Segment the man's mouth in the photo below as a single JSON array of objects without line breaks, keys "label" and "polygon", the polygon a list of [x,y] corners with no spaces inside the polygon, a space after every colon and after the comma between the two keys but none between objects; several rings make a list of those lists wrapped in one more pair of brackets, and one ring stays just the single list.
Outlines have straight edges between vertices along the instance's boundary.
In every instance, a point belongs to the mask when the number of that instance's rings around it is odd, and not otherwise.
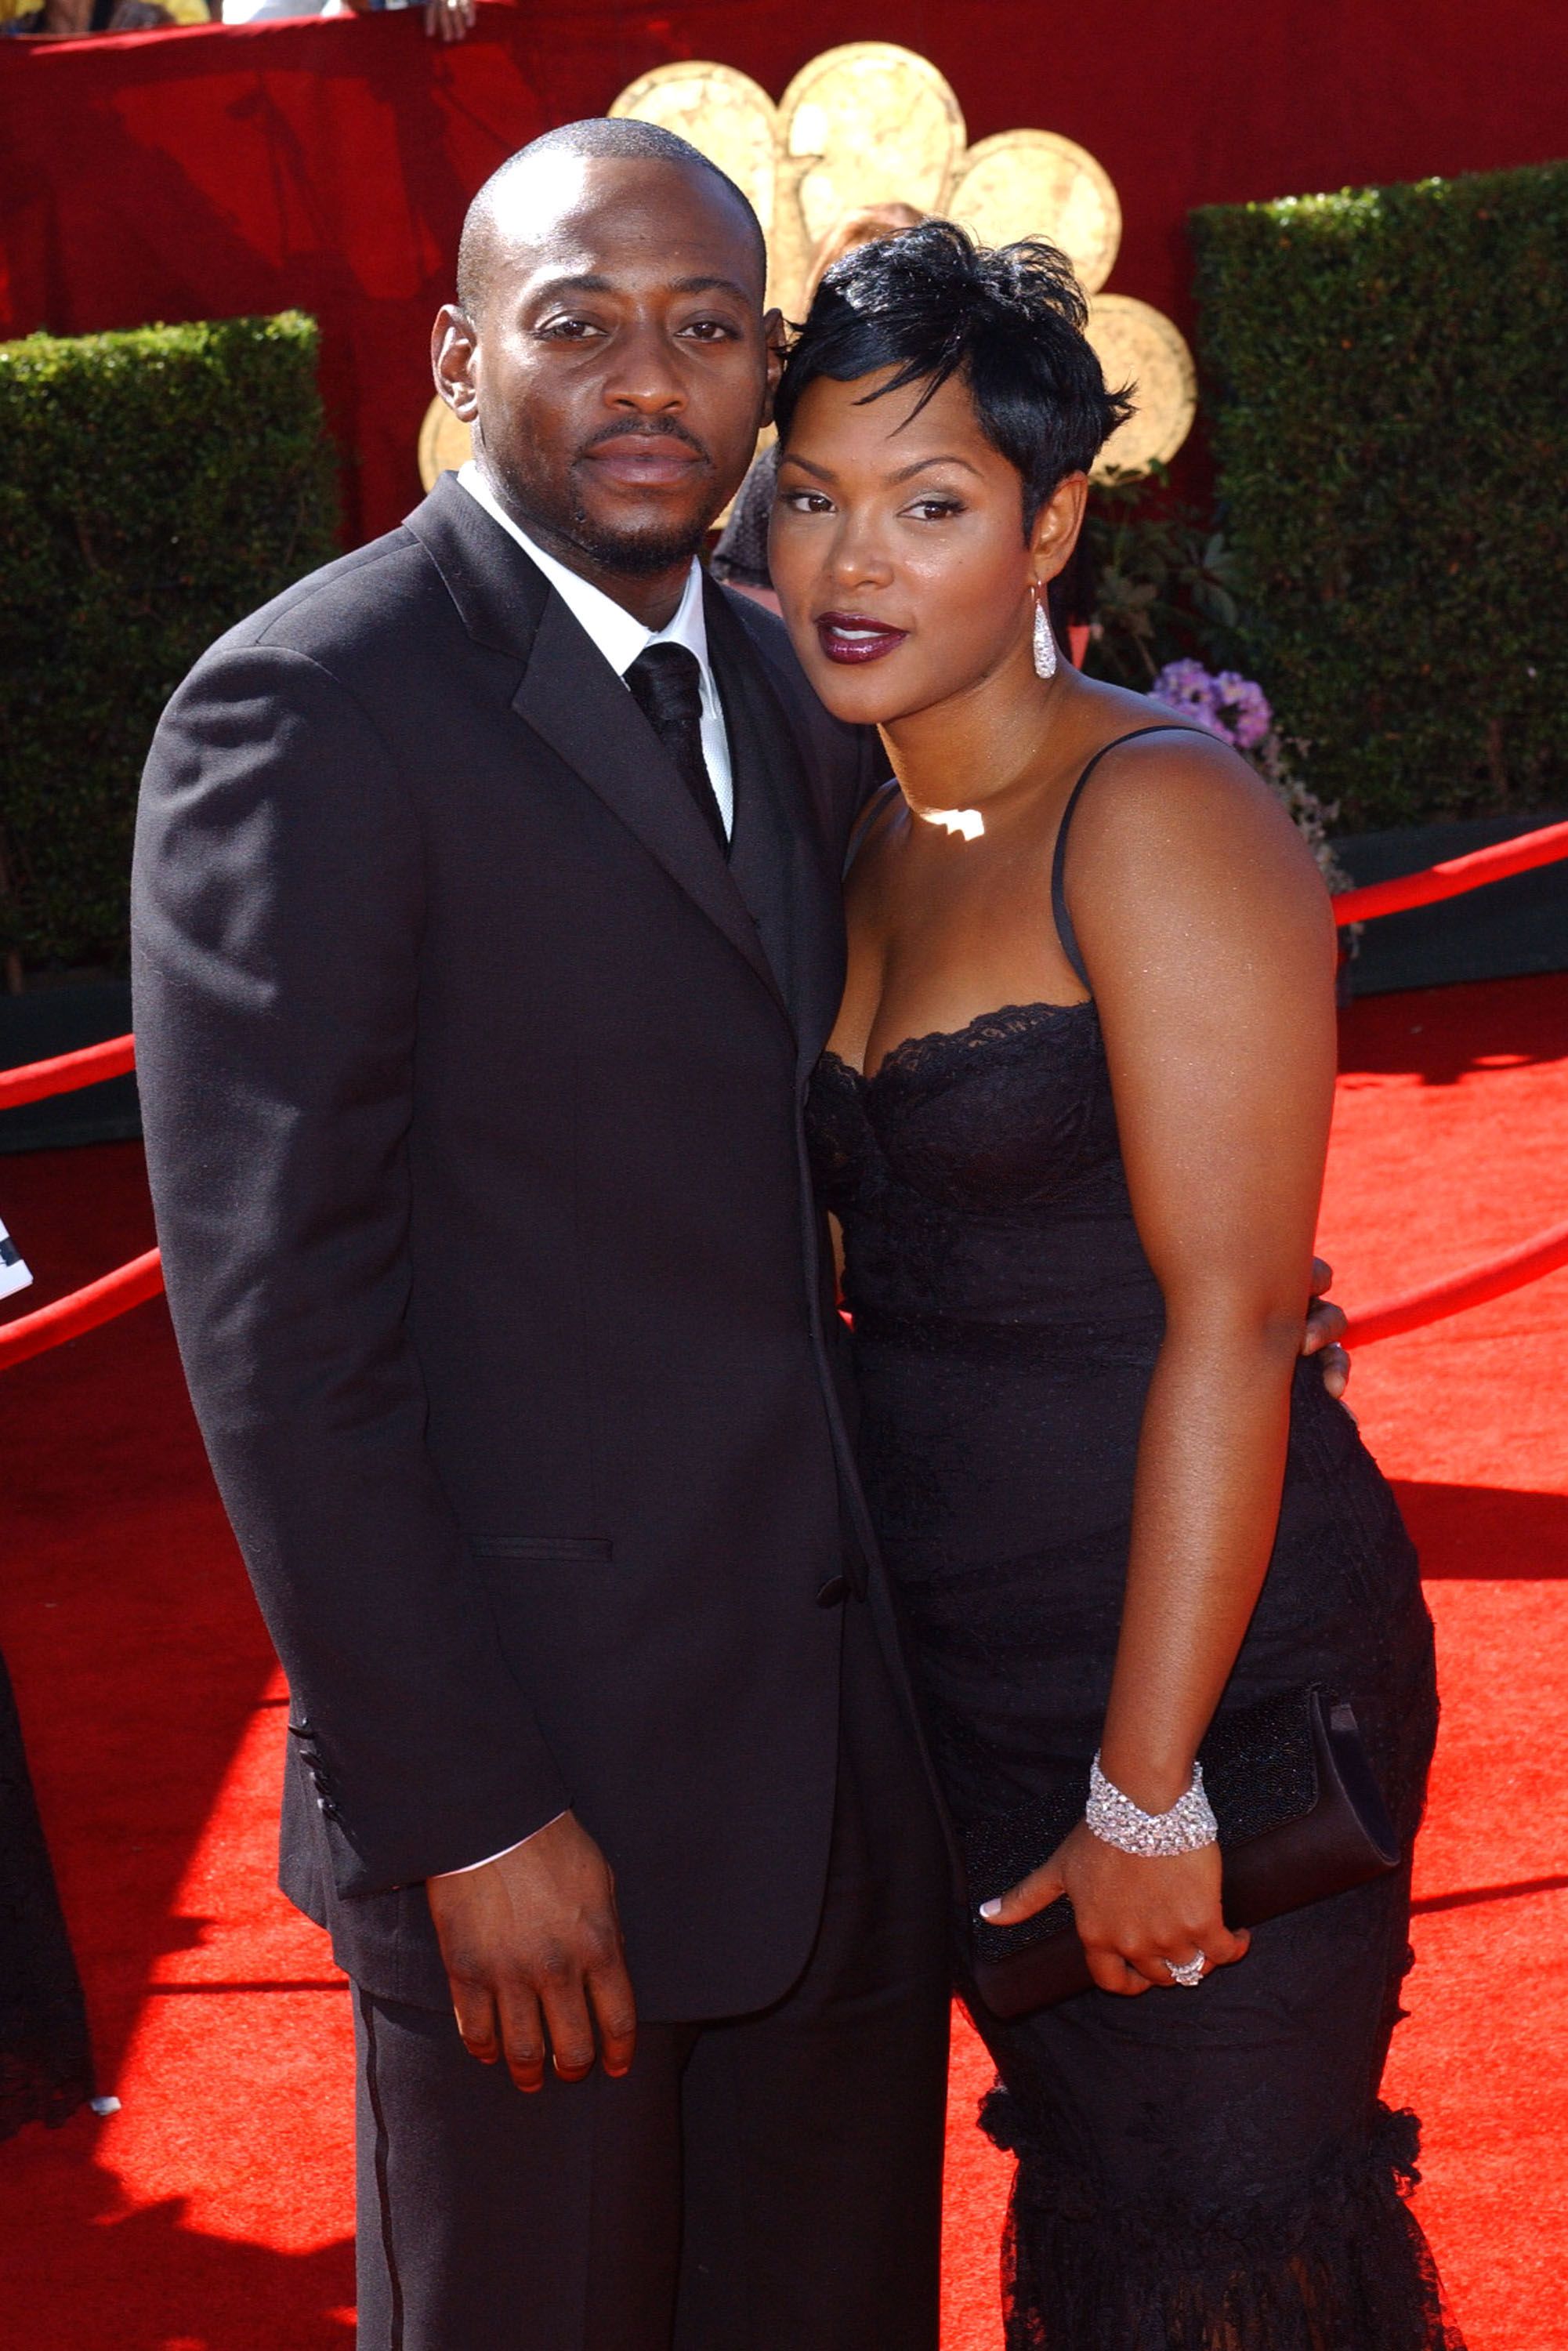
[{"label": "man's mouth", "polygon": [[815,624],[823,653],[829,660],[842,664],[856,664],[875,661],[893,652],[905,641],[908,632],[890,627],[862,614],[831,611],[818,617]]},{"label": "man's mouth", "polygon": [[653,435],[620,434],[589,449],[583,461],[594,466],[602,478],[629,486],[658,486],[685,482],[706,460],[694,444],[666,434]]}]

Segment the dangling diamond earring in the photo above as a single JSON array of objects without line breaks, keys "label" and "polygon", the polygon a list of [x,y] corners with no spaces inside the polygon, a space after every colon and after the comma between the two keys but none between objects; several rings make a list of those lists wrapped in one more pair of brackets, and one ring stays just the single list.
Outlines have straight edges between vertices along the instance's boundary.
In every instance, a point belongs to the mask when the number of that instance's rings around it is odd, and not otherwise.
[{"label": "dangling diamond earring", "polygon": [[1045,594],[1037,590],[1033,635],[1033,663],[1038,675],[1042,679],[1049,679],[1055,674],[1058,664],[1058,650],[1049,614]]}]

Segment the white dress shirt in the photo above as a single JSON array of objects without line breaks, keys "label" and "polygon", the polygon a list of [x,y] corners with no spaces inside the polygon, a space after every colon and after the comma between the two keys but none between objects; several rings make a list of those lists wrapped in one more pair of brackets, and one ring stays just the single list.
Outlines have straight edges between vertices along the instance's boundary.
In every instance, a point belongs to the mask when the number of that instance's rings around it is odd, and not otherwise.
[{"label": "white dress shirt", "polygon": [[[671,622],[660,632],[650,631],[622,606],[537,545],[495,498],[472,459],[459,469],[457,482],[519,544],[565,603],[622,682],[633,661],[651,644],[666,642],[682,645],[697,658],[701,678],[703,751],[727,838],[732,833],[734,809],[732,768],[723,715],[708,656],[701,567],[694,558],[680,604]],[[515,1844],[476,1863],[441,1875],[464,1875],[519,1848]]]},{"label": "white dress shirt", "polygon": [[657,632],[649,630],[620,604],[538,546],[497,500],[471,459],[458,471],[458,483],[522,547],[568,607],[612,670],[622,679],[635,659],[652,644],[668,643],[681,645],[696,658],[701,676],[703,753],[727,838],[733,831],[734,803],[731,760],[722,710],[709,660],[703,599],[703,571],[694,557],[682,600],[670,623]]}]

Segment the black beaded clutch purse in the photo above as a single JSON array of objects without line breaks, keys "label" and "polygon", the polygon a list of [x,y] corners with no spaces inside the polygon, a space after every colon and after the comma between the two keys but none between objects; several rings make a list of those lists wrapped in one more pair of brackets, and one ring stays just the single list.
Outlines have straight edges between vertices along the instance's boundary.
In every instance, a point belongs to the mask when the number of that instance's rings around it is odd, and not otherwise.
[{"label": "black beaded clutch purse", "polygon": [[[1310,1686],[1239,1710],[1216,1721],[1199,1751],[1206,1792],[1216,1815],[1223,1857],[1223,1907],[1230,1927],[1250,1927],[1385,1875],[1400,1865],[1399,1846],[1350,1705],[1326,1704],[1318,1687]],[[1048,1859],[1083,1815],[1088,1792],[1088,1768],[1048,1798],[978,1825],[962,1837],[968,1882],[971,1981],[982,2002],[997,2018],[1010,2019],[1048,2007],[1091,1987],[1092,1979],[1065,1896],[1021,1925],[998,1928],[973,1916],[980,1903],[998,1896]]]}]

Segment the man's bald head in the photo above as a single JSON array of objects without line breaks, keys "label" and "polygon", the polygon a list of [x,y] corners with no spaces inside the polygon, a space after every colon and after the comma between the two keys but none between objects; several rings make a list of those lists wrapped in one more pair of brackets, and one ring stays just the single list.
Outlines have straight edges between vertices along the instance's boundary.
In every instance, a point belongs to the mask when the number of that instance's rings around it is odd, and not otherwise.
[{"label": "man's bald head", "polygon": [[496,264],[512,238],[526,235],[528,182],[547,172],[551,157],[653,162],[705,176],[735,211],[738,234],[748,246],[760,304],[767,271],[766,240],[753,208],[740,187],[691,143],[656,125],[632,119],[593,118],[553,129],[508,158],[479,189],[465,216],[458,254],[456,292],[458,305],[476,324],[486,305]]}]

